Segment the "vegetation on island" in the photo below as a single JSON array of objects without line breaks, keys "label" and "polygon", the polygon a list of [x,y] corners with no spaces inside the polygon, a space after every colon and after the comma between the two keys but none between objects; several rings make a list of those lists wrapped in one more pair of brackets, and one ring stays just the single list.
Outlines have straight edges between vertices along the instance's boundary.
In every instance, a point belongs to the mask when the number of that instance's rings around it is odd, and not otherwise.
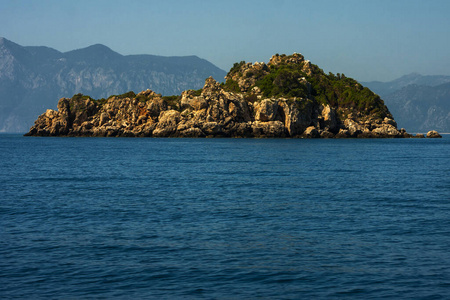
[{"label": "vegetation on island", "polygon": [[306,85],[299,80],[301,78],[305,78],[306,74],[302,72],[295,66],[285,64],[287,65],[276,66],[270,67],[268,75],[262,76],[255,74],[258,78],[256,84],[261,90],[265,97],[282,97],[291,98],[295,97],[306,98],[308,95],[308,90]]},{"label": "vegetation on island", "polygon": [[373,114],[383,118],[390,114],[380,97],[366,87],[364,87],[355,80],[338,73],[335,75],[331,72],[327,75],[322,72],[319,68],[320,72],[314,73],[307,78],[312,87],[312,94],[319,103],[327,105],[328,104],[333,107],[339,107],[352,109],[369,114]]},{"label": "vegetation on island", "polygon": [[[228,73],[226,82],[222,84],[223,88],[231,92],[243,92],[241,87],[238,82],[242,79],[252,78],[255,86],[259,88],[263,96],[267,98],[301,98],[296,101],[308,98],[315,99],[319,104],[328,105],[335,108],[339,107],[348,111],[358,111],[367,115],[372,114],[382,118],[390,115],[389,111],[380,97],[367,88],[363,86],[355,80],[338,73],[336,75],[332,73],[327,74],[316,65],[304,61],[302,56],[298,54],[288,56],[283,54],[274,56],[278,58],[277,63],[264,64],[260,69],[253,66],[248,67],[245,61],[235,63]],[[246,98],[254,100],[250,87],[247,91]]]}]

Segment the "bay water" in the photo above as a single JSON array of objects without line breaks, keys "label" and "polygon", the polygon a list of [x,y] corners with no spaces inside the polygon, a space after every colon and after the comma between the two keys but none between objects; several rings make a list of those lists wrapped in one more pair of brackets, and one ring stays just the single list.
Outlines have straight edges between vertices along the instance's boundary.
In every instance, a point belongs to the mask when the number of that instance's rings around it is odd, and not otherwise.
[{"label": "bay water", "polygon": [[0,299],[336,299],[450,299],[450,135],[439,139],[170,139],[144,138],[45,138],[3,134],[0,138]]}]

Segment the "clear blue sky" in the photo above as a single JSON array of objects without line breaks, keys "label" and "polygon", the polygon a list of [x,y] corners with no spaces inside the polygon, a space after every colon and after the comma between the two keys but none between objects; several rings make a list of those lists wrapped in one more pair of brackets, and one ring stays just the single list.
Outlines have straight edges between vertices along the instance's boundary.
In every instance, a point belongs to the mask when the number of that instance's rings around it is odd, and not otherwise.
[{"label": "clear blue sky", "polygon": [[63,52],[101,43],[122,54],[151,54],[171,56],[197,55],[228,71],[234,62],[244,60],[249,62],[268,61],[273,54],[290,54],[298,52],[328,72],[342,73],[361,81],[379,80],[387,81],[412,72],[418,72],[425,75],[450,75],[450,0],[271,0],[236,0],[209,1],[191,0],[187,1],[163,0],[0,0],[0,36],[24,46],[46,45]]}]

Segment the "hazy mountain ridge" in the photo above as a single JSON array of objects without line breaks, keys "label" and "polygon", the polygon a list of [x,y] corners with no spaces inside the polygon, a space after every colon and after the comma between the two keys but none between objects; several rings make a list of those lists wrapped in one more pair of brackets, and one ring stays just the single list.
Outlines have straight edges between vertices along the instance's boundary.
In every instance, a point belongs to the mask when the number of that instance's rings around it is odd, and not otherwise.
[{"label": "hazy mountain ridge", "polygon": [[385,101],[389,106],[391,112],[402,126],[414,132],[425,132],[431,128],[441,132],[450,132],[450,83],[445,83],[437,86],[409,85],[395,92],[384,97]]},{"label": "hazy mountain ridge", "polygon": [[152,55],[130,55],[124,56],[103,45],[99,44],[63,53],[51,48],[43,46],[29,46],[23,47],[4,38],[0,38],[0,132],[26,132],[44,108],[56,108],[58,98],[71,96],[78,93],[86,93],[95,98],[102,98],[114,94],[120,94],[132,90],[139,90],[152,89],[164,95],[179,94],[186,89],[198,89],[202,87],[205,79],[211,76],[222,82],[226,72],[220,69],[209,62],[196,56],[172,57],[167,57]]},{"label": "hazy mountain ridge", "polygon": [[442,132],[450,132],[450,76],[438,75],[426,76],[415,73],[411,73],[389,82],[381,82],[377,81],[361,83],[381,96],[400,127],[406,128],[411,132],[425,132],[432,129]]},{"label": "hazy mountain ridge", "polygon": [[386,82],[377,81],[365,82],[360,82],[365,86],[371,89],[382,97],[386,96],[399,90],[409,85],[435,86],[450,82],[450,76],[442,75],[423,75],[416,73],[411,73],[403,76],[394,80]]}]

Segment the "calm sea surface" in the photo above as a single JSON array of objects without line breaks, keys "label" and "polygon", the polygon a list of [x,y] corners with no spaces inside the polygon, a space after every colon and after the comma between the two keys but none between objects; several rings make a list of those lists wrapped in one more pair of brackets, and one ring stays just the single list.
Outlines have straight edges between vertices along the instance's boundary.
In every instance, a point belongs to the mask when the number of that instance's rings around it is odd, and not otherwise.
[{"label": "calm sea surface", "polygon": [[40,138],[15,135],[0,135],[0,299],[300,299],[335,298],[450,299],[450,135],[440,139],[374,139],[352,140],[241,139],[67,138]]}]

